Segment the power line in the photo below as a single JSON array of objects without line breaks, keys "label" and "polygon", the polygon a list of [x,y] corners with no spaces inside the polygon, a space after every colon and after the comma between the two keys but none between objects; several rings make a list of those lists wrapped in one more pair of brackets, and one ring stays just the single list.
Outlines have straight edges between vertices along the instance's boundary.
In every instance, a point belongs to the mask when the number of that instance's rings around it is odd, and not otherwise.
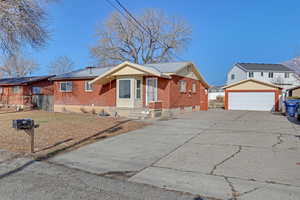
[{"label": "power line", "polygon": [[[153,37],[150,31],[141,24],[133,15],[134,14],[131,14],[129,10],[123,5],[122,4],[119,0],[115,0],[120,7],[136,22],[145,32],[149,34],[150,38],[154,38]],[[183,61],[184,59],[181,58],[173,52],[171,50],[170,52],[170,53],[179,60]],[[165,48],[169,48],[169,46],[162,42],[157,39],[158,43],[161,45],[167,47]]]},{"label": "power line", "polygon": [[[139,31],[144,32],[144,31],[148,34],[151,39],[153,39],[153,37],[150,31],[139,22],[139,20],[134,17],[131,13],[119,0],[115,0],[115,1],[118,5],[120,8],[119,8],[113,4],[110,0],[106,0],[109,4],[110,5],[114,8],[123,16],[127,19],[134,25],[138,28]],[[169,51],[170,55],[171,54],[179,60],[184,61],[184,59],[183,59],[174,53],[175,52]],[[155,40],[161,45],[167,48],[169,48],[171,47],[162,42],[158,39]],[[120,9],[124,10],[127,15],[124,14]],[[128,17],[129,15],[129,19]]]}]

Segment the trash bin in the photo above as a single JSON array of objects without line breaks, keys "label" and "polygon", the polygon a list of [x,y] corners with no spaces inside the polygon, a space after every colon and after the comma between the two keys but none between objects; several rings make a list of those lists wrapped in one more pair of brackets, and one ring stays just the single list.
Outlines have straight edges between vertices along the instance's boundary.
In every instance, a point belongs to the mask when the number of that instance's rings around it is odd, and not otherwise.
[{"label": "trash bin", "polygon": [[289,99],[291,100],[286,100],[285,103],[286,111],[287,115],[291,117],[295,117],[296,109],[297,105],[300,101],[300,100],[299,100]]}]

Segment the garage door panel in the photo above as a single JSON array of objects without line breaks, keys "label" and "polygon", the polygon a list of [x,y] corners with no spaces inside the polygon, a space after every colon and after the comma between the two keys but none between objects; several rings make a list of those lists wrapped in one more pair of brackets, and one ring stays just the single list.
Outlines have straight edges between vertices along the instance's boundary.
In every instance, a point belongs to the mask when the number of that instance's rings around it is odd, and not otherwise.
[{"label": "garage door panel", "polygon": [[229,92],[228,95],[228,105],[230,110],[251,110],[266,111],[270,111],[274,109],[275,101],[275,93],[273,92]]}]

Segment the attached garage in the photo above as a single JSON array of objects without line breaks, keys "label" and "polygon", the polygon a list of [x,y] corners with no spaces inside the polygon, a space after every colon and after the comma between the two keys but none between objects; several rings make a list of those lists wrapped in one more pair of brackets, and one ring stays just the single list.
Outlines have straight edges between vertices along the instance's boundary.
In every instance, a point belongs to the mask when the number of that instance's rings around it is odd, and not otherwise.
[{"label": "attached garage", "polygon": [[279,98],[281,94],[281,88],[273,84],[267,83],[252,79],[249,79],[229,85],[224,87],[225,91],[225,109],[230,110],[243,110],[264,111],[279,111]]}]

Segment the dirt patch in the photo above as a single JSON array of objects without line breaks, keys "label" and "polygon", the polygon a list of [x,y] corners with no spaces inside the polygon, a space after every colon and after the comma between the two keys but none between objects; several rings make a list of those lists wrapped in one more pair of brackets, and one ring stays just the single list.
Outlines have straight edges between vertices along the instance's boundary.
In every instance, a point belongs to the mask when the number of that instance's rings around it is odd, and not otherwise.
[{"label": "dirt patch", "polygon": [[26,153],[30,151],[30,137],[23,131],[17,131],[12,128],[12,119],[31,118],[41,126],[35,130],[35,156],[44,156],[58,153],[62,151],[68,151],[79,147],[105,138],[110,137],[143,127],[148,124],[142,122],[134,121],[123,118],[116,119],[108,117],[102,118],[95,115],[89,114],[59,113],[39,111],[26,111],[28,112],[23,112],[0,114],[0,149],[5,149],[14,152]]}]

